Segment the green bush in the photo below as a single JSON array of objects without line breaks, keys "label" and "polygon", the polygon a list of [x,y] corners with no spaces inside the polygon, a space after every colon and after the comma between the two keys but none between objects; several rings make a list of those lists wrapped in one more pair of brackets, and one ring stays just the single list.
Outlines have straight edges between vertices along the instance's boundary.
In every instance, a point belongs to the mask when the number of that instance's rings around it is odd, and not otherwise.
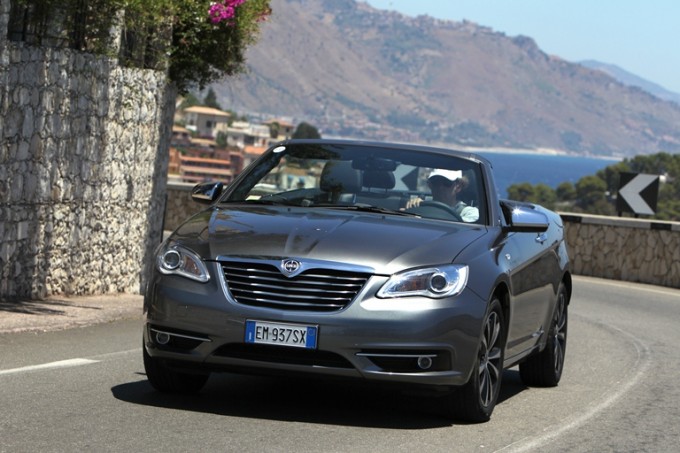
[{"label": "green bush", "polygon": [[[125,66],[156,69],[167,69],[169,77],[183,93],[194,87],[201,89],[222,77],[243,71],[245,48],[256,41],[260,22],[270,14],[269,0],[239,0],[233,17],[216,23],[210,20],[209,12],[215,3],[233,2],[235,0],[159,0],[11,0],[8,39],[49,47],[63,47],[115,57]],[[120,47],[114,39],[116,29],[121,33]]]}]

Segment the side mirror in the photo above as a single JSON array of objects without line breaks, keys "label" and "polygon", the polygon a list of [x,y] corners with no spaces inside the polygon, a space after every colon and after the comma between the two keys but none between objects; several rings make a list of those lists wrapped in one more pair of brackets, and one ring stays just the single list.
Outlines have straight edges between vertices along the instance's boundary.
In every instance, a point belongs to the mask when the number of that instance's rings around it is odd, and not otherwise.
[{"label": "side mirror", "polygon": [[548,229],[550,222],[548,216],[532,205],[526,204],[502,202],[502,208],[509,226],[509,230],[515,232],[530,232],[539,233],[544,232]]},{"label": "side mirror", "polygon": [[200,203],[206,204],[210,204],[214,202],[218,199],[222,192],[223,188],[223,184],[220,182],[210,182],[208,183],[202,183],[195,186],[192,190],[191,197],[193,201]]}]

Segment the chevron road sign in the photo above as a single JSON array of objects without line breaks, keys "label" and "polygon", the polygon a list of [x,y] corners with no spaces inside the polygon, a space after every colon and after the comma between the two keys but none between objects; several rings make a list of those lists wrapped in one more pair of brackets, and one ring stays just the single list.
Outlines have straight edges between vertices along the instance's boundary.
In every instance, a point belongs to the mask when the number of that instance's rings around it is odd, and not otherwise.
[{"label": "chevron road sign", "polygon": [[659,175],[631,173],[621,173],[617,201],[617,210],[620,216],[622,212],[631,212],[637,215],[654,215],[656,210],[659,186]]}]

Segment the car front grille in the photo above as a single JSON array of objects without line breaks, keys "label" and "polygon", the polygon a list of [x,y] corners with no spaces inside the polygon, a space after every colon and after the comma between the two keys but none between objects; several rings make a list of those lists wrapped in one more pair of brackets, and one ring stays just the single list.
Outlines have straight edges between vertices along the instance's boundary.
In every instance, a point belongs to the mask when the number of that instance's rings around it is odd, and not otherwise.
[{"label": "car front grille", "polygon": [[369,278],[370,274],[331,269],[313,268],[293,277],[284,276],[275,266],[265,263],[237,262],[222,262],[221,264],[229,291],[236,302],[246,305],[288,310],[329,312],[343,309],[353,300]]}]

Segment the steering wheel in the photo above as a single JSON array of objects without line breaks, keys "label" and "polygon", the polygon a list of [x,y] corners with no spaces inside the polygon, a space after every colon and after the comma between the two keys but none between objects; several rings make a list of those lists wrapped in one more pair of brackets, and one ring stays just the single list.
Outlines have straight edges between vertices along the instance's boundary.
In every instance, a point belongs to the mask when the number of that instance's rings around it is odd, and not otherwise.
[{"label": "steering wheel", "polygon": [[433,217],[443,219],[447,219],[452,218],[457,221],[461,222],[463,221],[459,214],[455,212],[455,210],[446,204],[441,202],[435,201],[422,201],[419,206],[414,209],[418,211],[418,208],[431,208],[425,210],[428,211],[432,208],[442,211],[442,214],[445,213],[448,215],[446,217],[442,217],[435,214],[434,213]]}]

